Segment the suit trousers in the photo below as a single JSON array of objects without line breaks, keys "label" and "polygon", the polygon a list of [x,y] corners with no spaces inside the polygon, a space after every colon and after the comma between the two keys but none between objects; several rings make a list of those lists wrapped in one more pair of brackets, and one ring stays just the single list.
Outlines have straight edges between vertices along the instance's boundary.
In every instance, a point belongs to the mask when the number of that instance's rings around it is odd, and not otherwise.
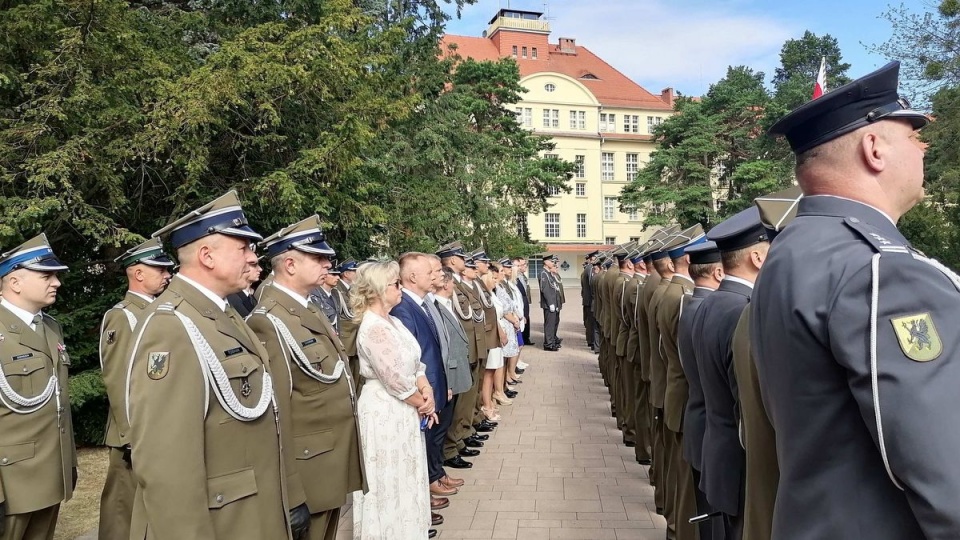
[{"label": "suit trousers", "polygon": [[443,447],[447,432],[453,420],[455,404],[448,402],[446,406],[438,412],[438,420],[440,421],[431,428],[427,430],[426,437],[429,480],[431,484],[446,475],[443,466]]},{"label": "suit trousers", "polygon": [[559,311],[552,312],[548,309],[544,309],[544,346],[551,347],[557,347],[560,343],[558,339],[557,334],[559,323]]},{"label": "suit trousers", "polygon": [[594,319],[591,305],[583,305],[583,318],[585,330],[585,335],[587,343],[589,346],[593,347],[594,343],[593,339],[594,337],[594,327],[596,323]]},{"label": "suit trousers", "polygon": [[59,503],[50,507],[32,512],[20,514],[8,514],[5,519],[5,531],[0,540],[53,540],[60,507]]},{"label": "suit trousers", "polygon": [[697,540],[696,526],[689,523],[689,519],[698,515],[696,497],[694,489],[692,467],[682,458],[682,433],[673,432],[667,427],[666,432],[670,439],[673,450],[673,457],[671,464],[670,474],[675,483],[674,500],[675,531],[677,540]]},{"label": "suit trousers", "polygon": [[311,514],[309,536],[309,540],[336,540],[339,521],[341,511],[340,507],[339,508]]},{"label": "suit trousers", "polygon": [[634,409],[633,419],[636,442],[635,453],[637,460],[651,460],[652,444],[652,435],[651,431],[652,421],[652,414],[648,396],[649,384],[642,380],[640,362],[629,363],[633,370],[634,390],[632,403],[628,405]]},{"label": "suit trousers", "polygon": [[530,334],[530,328],[531,324],[530,315],[530,304],[524,299],[524,317],[526,321],[522,333],[523,340],[525,344],[532,345]]},{"label": "suit trousers", "polygon": [[[699,540],[723,540],[723,530],[721,518],[718,516],[701,521],[698,525],[699,535]],[[714,510],[707,500],[706,495],[699,488],[700,479],[701,475],[699,471],[690,466],[692,475],[693,485],[696,502],[697,515],[705,515],[714,512]]]},{"label": "suit trousers", "polygon": [[621,397],[621,407],[624,412],[622,416],[623,431],[625,440],[637,443],[636,420],[635,415],[636,411],[633,406],[636,390],[635,385],[633,363],[627,361],[626,357],[618,357],[618,364],[620,365],[621,381],[620,391]]},{"label": "suit trousers", "polygon": [[100,500],[100,512],[98,532],[98,538],[102,540],[123,539],[128,539],[130,535],[130,523],[132,515],[134,498],[137,484],[130,465],[123,458],[124,452],[122,448],[111,447],[109,451],[109,459],[105,483]]}]

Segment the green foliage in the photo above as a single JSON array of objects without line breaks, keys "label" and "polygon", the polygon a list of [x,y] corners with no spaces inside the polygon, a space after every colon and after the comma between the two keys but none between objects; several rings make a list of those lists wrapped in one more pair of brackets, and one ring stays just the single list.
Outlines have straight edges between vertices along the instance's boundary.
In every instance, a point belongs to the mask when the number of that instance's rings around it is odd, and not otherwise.
[{"label": "green foliage", "polygon": [[39,232],[46,232],[59,256],[70,266],[52,313],[62,323],[73,360],[71,386],[79,442],[100,443],[106,410],[97,351],[101,315],[121,297],[125,284],[113,258],[173,218],[232,188],[238,189],[251,222],[265,234],[315,212],[323,216],[330,241],[341,254],[358,258],[413,249],[431,250],[454,238],[485,245],[496,255],[528,254],[540,249],[519,231],[520,215],[546,208],[547,189],[563,186],[571,164],[539,156],[552,148],[547,140],[520,129],[511,110],[521,91],[517,66],[510,61],[480,63],[441,58],[437,43],[447,17],[441,5],[455,3],[458,10],[474,0],[417,1],[313,0],[0,0],[0,181],[0,247],[8,248]]}]

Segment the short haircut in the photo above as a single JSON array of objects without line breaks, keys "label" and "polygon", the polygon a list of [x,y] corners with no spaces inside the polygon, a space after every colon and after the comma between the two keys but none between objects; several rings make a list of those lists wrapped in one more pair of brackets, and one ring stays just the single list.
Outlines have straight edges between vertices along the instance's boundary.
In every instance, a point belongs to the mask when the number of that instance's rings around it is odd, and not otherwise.
[{"label": "short haircut", "polygon": [[666,258],[657,259],[653,261],[653,264],[658,273],[662,274],[669,271],[669,267],[670,259]]},{"label": "short haircut", "polygon": [[716,269],[721,267],[721,263],[717,262],[712,263],[698,264],[691,264],[688,270],[690,277],[694,280],[703,279],[709,277]]},{"label": "short haircut", "polygon": [[411,267],[422,259],[426,257],[426,254],[419,252],[408,252],[403,254],[402,254],[399,260],[399,269],[401,277],[409,273]]},{"label": "short haircut", "polygon": [[451,269],[447,267],[443,267],[442,270],[441,285],[445,285],[449,282],[454,279],[455,272]]}]

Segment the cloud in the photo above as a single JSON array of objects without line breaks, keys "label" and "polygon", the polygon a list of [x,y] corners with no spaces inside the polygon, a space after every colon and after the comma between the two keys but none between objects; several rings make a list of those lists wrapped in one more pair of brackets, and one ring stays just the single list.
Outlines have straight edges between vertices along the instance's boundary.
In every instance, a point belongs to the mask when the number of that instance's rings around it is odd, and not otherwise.
[{"label": "cloud", "polygon": [[[688,95],[701,95],[713,83],[723,77],[728,65],[746,65],[765,72],[768,80],[779,61],[779,51],[784,42],[798,33],[793,24],[770,15],[753,12],[746,0],[603,0],[599,1],[555,0],[550,3],[551,43],[562,37],[572,37],[632,79],[656,93],[664,87],[671,86]],[[486,27],[486,23],[505,2],[493,0],[482,0],[466,9],[464,20],[454,24],[459,29],[480,19],[482,26],[466,33],[477,35]],[[542,3],[516,0],[511,4],[514,9],[542,10]]]}]

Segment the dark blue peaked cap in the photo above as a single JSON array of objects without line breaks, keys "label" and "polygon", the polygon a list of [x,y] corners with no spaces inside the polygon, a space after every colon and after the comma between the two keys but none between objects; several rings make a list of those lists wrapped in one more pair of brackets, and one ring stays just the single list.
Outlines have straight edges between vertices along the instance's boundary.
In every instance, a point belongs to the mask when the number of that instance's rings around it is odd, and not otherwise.
[{"label": "dark blue peaked cap", "polygon": [[465,259],[467,258],[467,254],[465,252],[461,242],[457,241],[458,242],[453,242],[440,247],[435,254],[442,259],[455,256]]},{"label": "dark blue peaked cap", "polygon": [[336,253],[326,242],[320,224],[320,217],[316,214],[297,223],[280,230],[263,241],[268,257],[273,257],[289,250],[296,250],[308,253],[327,256],[332,258]]},{"label": "dark blue peaked cap", "polygon": [[799,154],[862,127],[881,120],[900,119],[910,122],[915,130],[926,125],[930,120],[922,113],[911,109],[906,99],[899,96],[897,92],[900,63],[894,61],[867,75],[826,93],[821,97],[805,103],[782,118],[769,129],[770,136],[784,135],[794,152]]},{"label": "dark blue peaked cap", "polygon": [[748,247],[761,242],[769,241],[769,236],[761,221],[759,212],[756,206],[751,206],[717,225],[707,233],[707,238],[717,244],[718,249],[722,252],[734,251]]},{"label": "dark blue peaked cap", "polygon": [[54,272],[68,270],[67,266],[60,262],[50,246],[45,234],[41,233],[14,249],[0,255],[0,278],[18,269],[22,268],[40,272]]},{"label": "dark blue peaked cap", "polygon": [[155,238],[169,236],[171,244],[176,249],[212,234],[221,234],[248,239],[253,242],[259,242],[263,238],[250,227],[242,209],[235,190],[231,190],[222,196],[176,220],[150,235]]},{"label": "dark blue peaked cap", "polygon": [[708,264],[720,262],[721,260],[720,252],[715,242],[710,241],[706,241],[690,247],[685,250],[690,259],[690,264],[694,265],[699,264]]}]

